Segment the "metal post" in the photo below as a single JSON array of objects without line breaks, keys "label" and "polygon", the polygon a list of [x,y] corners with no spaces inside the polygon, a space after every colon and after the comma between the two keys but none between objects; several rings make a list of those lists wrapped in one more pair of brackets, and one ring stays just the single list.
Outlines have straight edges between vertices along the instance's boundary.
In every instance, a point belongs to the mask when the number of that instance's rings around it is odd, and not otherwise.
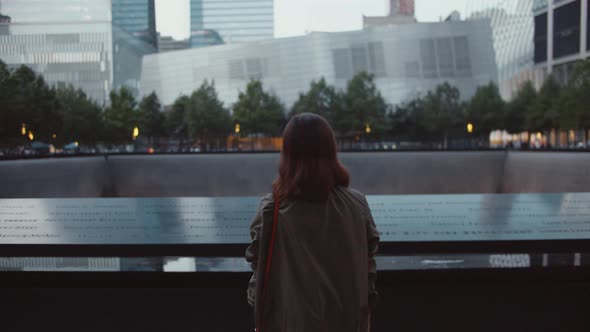
[{"label": "metal post", "polygon": [[583,59],[583,55],[587,52],[587,38],[588,16],[588,0],[582,0],[581,3],[581,23],[580,28],[581,32],[580,34],[581,38],[580,39],[580,49],[582,57]]},{"label": "metal post", "polygon": [[547,26],[547,74],[551,74],[553,71],[553,57],[554,23],[554,0],[548,0],[548,8],[547,15],[548,19]]}]

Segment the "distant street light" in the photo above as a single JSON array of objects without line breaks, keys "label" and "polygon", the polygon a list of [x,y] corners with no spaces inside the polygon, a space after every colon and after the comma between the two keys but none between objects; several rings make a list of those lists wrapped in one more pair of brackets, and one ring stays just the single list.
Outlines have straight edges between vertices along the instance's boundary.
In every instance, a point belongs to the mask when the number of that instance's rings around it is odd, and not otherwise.
[{"label": "distant street light", "polygon": [[366,134],[371,134],[372,130],[369,124],[366,124],[365,130]]},{"label": "distant street light", "polygon": [[27,132],[26,128],[26,124],[23,123],[21,128],[21,132],[22,136],[26,136]]},{"label": "distant street light", "polygon": [[52,133],[52,138],[55,139],[56,139],[57,135],[54,133],[53,135]]},{"label": "distant street light", "polygon": [[468,123],[467,126],[467,132],[470,134],[472,134],[474,130],[474,125],[472,123]]},{"label": "distant street light", "polygon": [[30,141],[33,141],[34,139],[34,135],[32,131],[29,131],[28,133],[28,137]]},{"label": "distant street light", "polygon": [[239,134],[241,130],[240,125],[238,122],[235,126],[235,134]]},{"label": "distant street light", "polygon": [[136,140],[139,135],[139,129],[136,125],[136,127],[134,127],[132,136],[134,141],[135,140]]}]

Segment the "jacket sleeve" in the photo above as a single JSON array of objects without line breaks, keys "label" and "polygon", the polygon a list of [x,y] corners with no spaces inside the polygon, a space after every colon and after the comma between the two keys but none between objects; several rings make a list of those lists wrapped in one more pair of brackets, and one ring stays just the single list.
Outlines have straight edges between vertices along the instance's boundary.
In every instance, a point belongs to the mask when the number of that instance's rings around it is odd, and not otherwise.
[{"label": "jacket sleeve", "polygon": [[378,294],[376,290],[375,284],[377,277],[375,255],[377,254],[379,241],[380,239],[378,230],[372,216],[372,215],[367,201],[365,197],[366,211],[367,242],[368,248],[368,276],[369,304],[372,309],[374,309],[376,305]]},{"label": "jacket sleeve", "polygon": [[259,247],[263,223],[260,208],[259,208],[255,215],[250,227],[250,233],[252,241],[249,247],[247,248],[245,256],[253,272],[253,274],[249,282],[247,291],[248,303],[253,307],[255,306],[256,284],[256,277],[258,264],[259,252]]}]

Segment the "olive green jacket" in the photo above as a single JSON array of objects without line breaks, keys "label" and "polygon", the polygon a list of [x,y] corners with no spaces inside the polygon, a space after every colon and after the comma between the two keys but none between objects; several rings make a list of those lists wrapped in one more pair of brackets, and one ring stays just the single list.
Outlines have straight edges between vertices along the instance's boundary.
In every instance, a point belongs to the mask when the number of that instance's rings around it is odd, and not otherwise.
[{"label": "olive green jacket", "polygon": [[365,196],[354,190],[340,187],[335,189],[325,203],[313,203],[302,201],[281,201],[271,270],[266,297],[261,308],[262,286],[257,280],[263,279],[274,214],[274,201],[271,194],[263,198],[251,226],[252,242],[246,252],[246,258],[254,272],[248,287],[248,300],[257,313],[261,313],[261,332],[319,332],[330,331],[347,332],[368,331],[369,315],[375,296],[376,267],[374,257],[377,251],[379,236]]}]

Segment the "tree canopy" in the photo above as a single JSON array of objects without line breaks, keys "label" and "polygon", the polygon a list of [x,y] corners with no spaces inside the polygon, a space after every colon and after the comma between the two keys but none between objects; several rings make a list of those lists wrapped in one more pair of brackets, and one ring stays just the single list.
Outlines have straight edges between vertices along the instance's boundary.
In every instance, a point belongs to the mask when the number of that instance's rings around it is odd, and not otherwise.
[{"label": "tree canopy", "polygon": [[233,113],[234,119],[240,126],[240,133],[247,135],[280,136],[286,121],[285,114],[285,109],[278,97],[265,91],[261,82],[256,80],[253,80],[248,83],[245,92],[239,92],[238,100],[233,106]]},{"label": "tree canopy", "polygon": [[466,120],[474,125],[473,132],[474,136],[481,138],[486,138],[494,130],[504,128],[505,103],[502,99],[497,85],[493,81],[486,85],[478,87],[474,95],[467,105]]},{"label": "tree canopy", "polygon": [[[223,104],[219,99],[213,82],[204,81],[200,87],[191,95],[187,105],[186,116],[187,127],[190,137],[200,142],[202,147],[206,149],[207,145],[219,144],[231,133],[231,117],[228,110],[224,108]],[[177,106],[181,108],[182,103]]]}]

